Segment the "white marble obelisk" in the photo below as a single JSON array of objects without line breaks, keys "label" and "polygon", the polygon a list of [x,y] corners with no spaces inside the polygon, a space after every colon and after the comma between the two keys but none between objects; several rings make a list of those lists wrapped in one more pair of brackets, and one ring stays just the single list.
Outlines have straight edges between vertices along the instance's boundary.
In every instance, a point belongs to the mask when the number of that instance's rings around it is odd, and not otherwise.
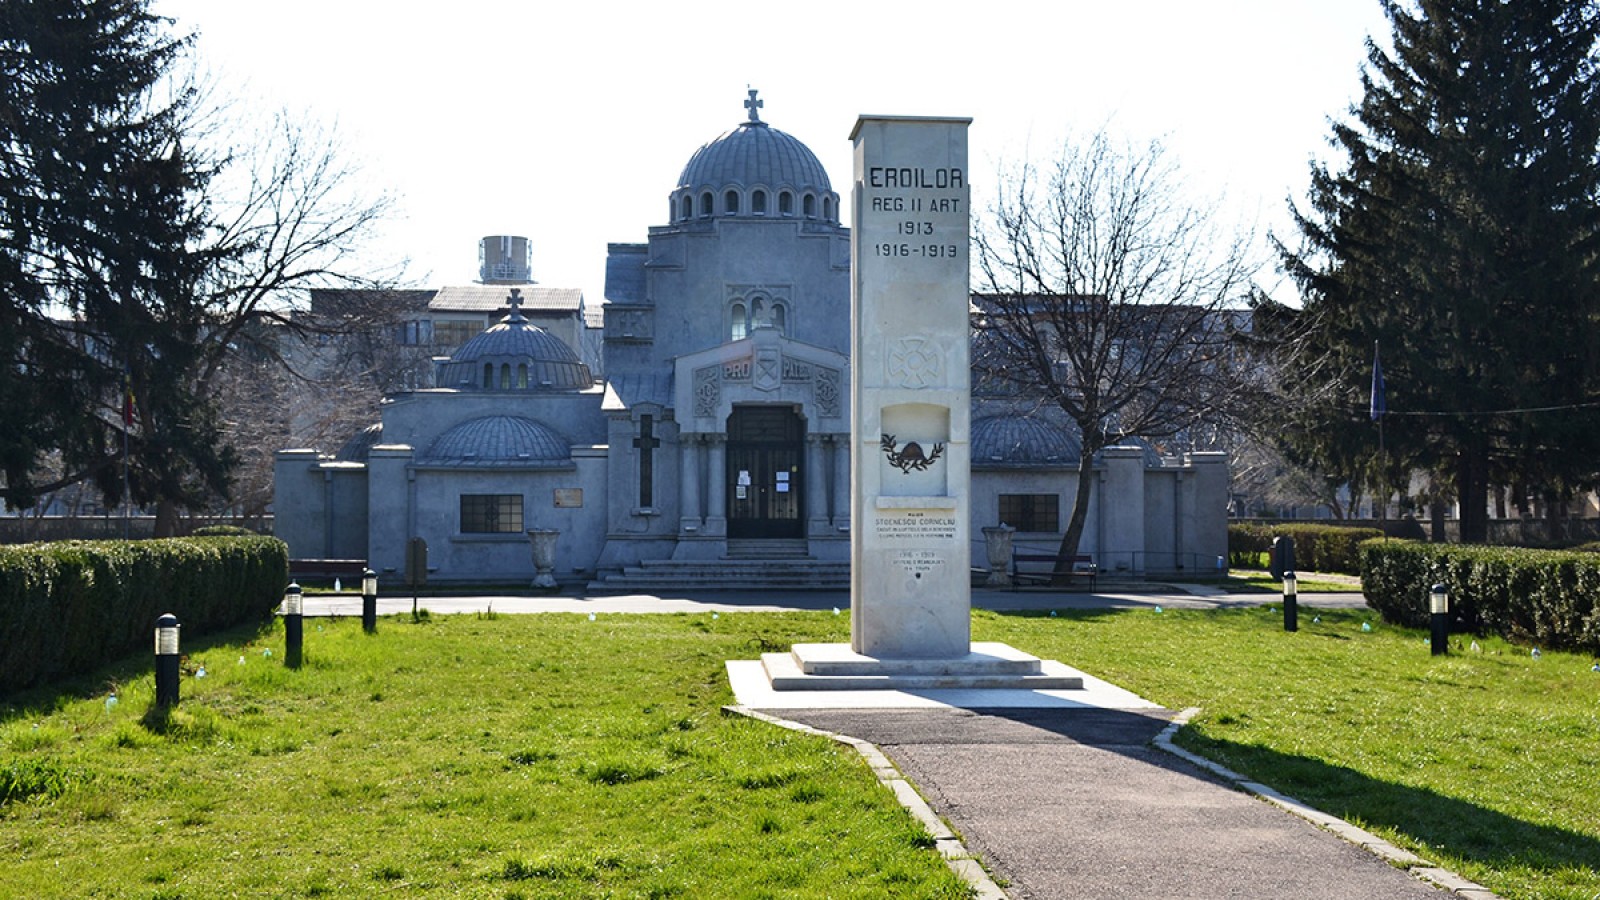
[{"label": "white marble obelisk", "polygon": [[794,644],[789,653],[764,653],[758,666],[729,662],[730,682],[753,692],[987,690],[1078,690],[1084,686],[1081,673],[996,642],[971,643],[969,471],[969,184],[967,174],[967,119],[862,116],[851,135],[855,146],[854,213],[852,233],[851,644]]},{"label": "white marble obelisk", "polygon": [[874,658],[947,659],[966,656],[970,652],[969,434],[969,188],[967,164],[967,118],[861,117],[855,125],[852,248],[852,650]]}]

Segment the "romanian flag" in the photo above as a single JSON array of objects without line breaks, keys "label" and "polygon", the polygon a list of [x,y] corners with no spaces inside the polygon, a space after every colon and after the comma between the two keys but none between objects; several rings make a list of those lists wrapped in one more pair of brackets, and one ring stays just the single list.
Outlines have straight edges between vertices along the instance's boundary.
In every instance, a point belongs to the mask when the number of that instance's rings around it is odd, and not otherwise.
[{"label": "romanian flag", "polygon": [[125,374],[124,383],[124,398],[122,416],[125,427],[131,427],[134,419],[135,401],[130,375]]}]

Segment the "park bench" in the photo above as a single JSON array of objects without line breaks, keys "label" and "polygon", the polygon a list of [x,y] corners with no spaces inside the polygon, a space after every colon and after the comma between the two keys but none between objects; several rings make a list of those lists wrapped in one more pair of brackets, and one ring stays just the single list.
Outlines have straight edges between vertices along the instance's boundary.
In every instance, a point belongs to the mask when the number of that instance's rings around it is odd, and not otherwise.
[{"label": "park bench", "polygon": [[[1012,556],[1013,588],[1025,580],[1048,584],[1055,578],[1058,559],[1057,554],[1042,554],[1026,553],[1014,550]],[[1082,578],[1087,579],[1090,590],[1095,589],[1098,569],[1091,556],[1086,554],[1080,554],[1072,557],[1069,570],[1065,574],[1073,578]],[[1049,567],[1042,571],[1024,572],[1021,566],[1025,564],[1045,564]]]},{"label": "park bench", "polygon": [[324,581],[335,579],[352,579],[355,586],[359,590],[361,577],[368,568],[366,560],[314,559],[290,559],[289,564],[290,579],[298,584],[311,580]]}]

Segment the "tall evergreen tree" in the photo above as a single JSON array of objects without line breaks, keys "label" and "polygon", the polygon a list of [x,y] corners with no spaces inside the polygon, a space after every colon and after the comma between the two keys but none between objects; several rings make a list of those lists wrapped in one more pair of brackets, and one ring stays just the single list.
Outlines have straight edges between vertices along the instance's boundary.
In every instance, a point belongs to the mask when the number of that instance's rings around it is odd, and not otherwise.
[{"label": "tall evergreen tree", "polygon": [[1532,483],[1568,489],[1593,478],[1600,437],[1600,370],[1595,349],[1600,321],[1600,78],[1595,67],[1600,15],[1596,0],[1381,0],[1393,31],[1392,53],[1369,41],[1362,96],[1351,123],[1335,123],[1332,143],[1347,157],[1340,171],[1314,165],[1308,210],[1296,212],[1303,248],[1280,247],[1286,266],[1302,287],[1305,307],[1290,369],[1308,401],[1297,406],[1287,441],[1301,456],[1345,466],[1357,445],[1376,456],[1378,431],[1367,414],[1375,347],[1380,347],[1387,390],[1386,441],[1391,469],[1411,465],[1447,474],[1460,507],[1463,540],[1482,541],[1487,535],[1487,487],[1492,483]]},{"label": "tall evergreen tree", "polygon": [[[146,0],[18,0],[0,5],[0,123],[0,334],[7,361],[0,373],[0,467],[5,479],[0,491],[9,506],[26,506],[41,490],[88,479],[114,502],[129,484],[135,501],[195,502],[207,492],[224,491],[231,452],[220,444],[213,418],[193,379],[201,333],[207,326],[201,289],[209,259],[200,248],[206,233],[204,189],[210,174],[185,149],[183,137],[194,109],[194,93],[171,75],[185,43],[166,34],[164,21],[148,12]],[[43,456],[54,451],[60,469],[44,477]]]}]

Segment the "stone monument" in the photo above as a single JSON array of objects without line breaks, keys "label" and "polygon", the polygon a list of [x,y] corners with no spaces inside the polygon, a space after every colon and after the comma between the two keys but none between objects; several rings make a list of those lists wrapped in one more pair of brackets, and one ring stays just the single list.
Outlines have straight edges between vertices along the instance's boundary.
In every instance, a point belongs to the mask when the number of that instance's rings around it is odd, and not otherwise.
[{"label": "stone monument", "polygon": [[762,657],[774,689],[1079,688],[1082,680],[1059,663],[1047,663],[1002,644],[971,642],[969,466],[970,372],[969,268],[970,192],[967,170],[967,119],[862,116],[855,126],[852,248],[851,645],[798,644],[788,653]]}]

